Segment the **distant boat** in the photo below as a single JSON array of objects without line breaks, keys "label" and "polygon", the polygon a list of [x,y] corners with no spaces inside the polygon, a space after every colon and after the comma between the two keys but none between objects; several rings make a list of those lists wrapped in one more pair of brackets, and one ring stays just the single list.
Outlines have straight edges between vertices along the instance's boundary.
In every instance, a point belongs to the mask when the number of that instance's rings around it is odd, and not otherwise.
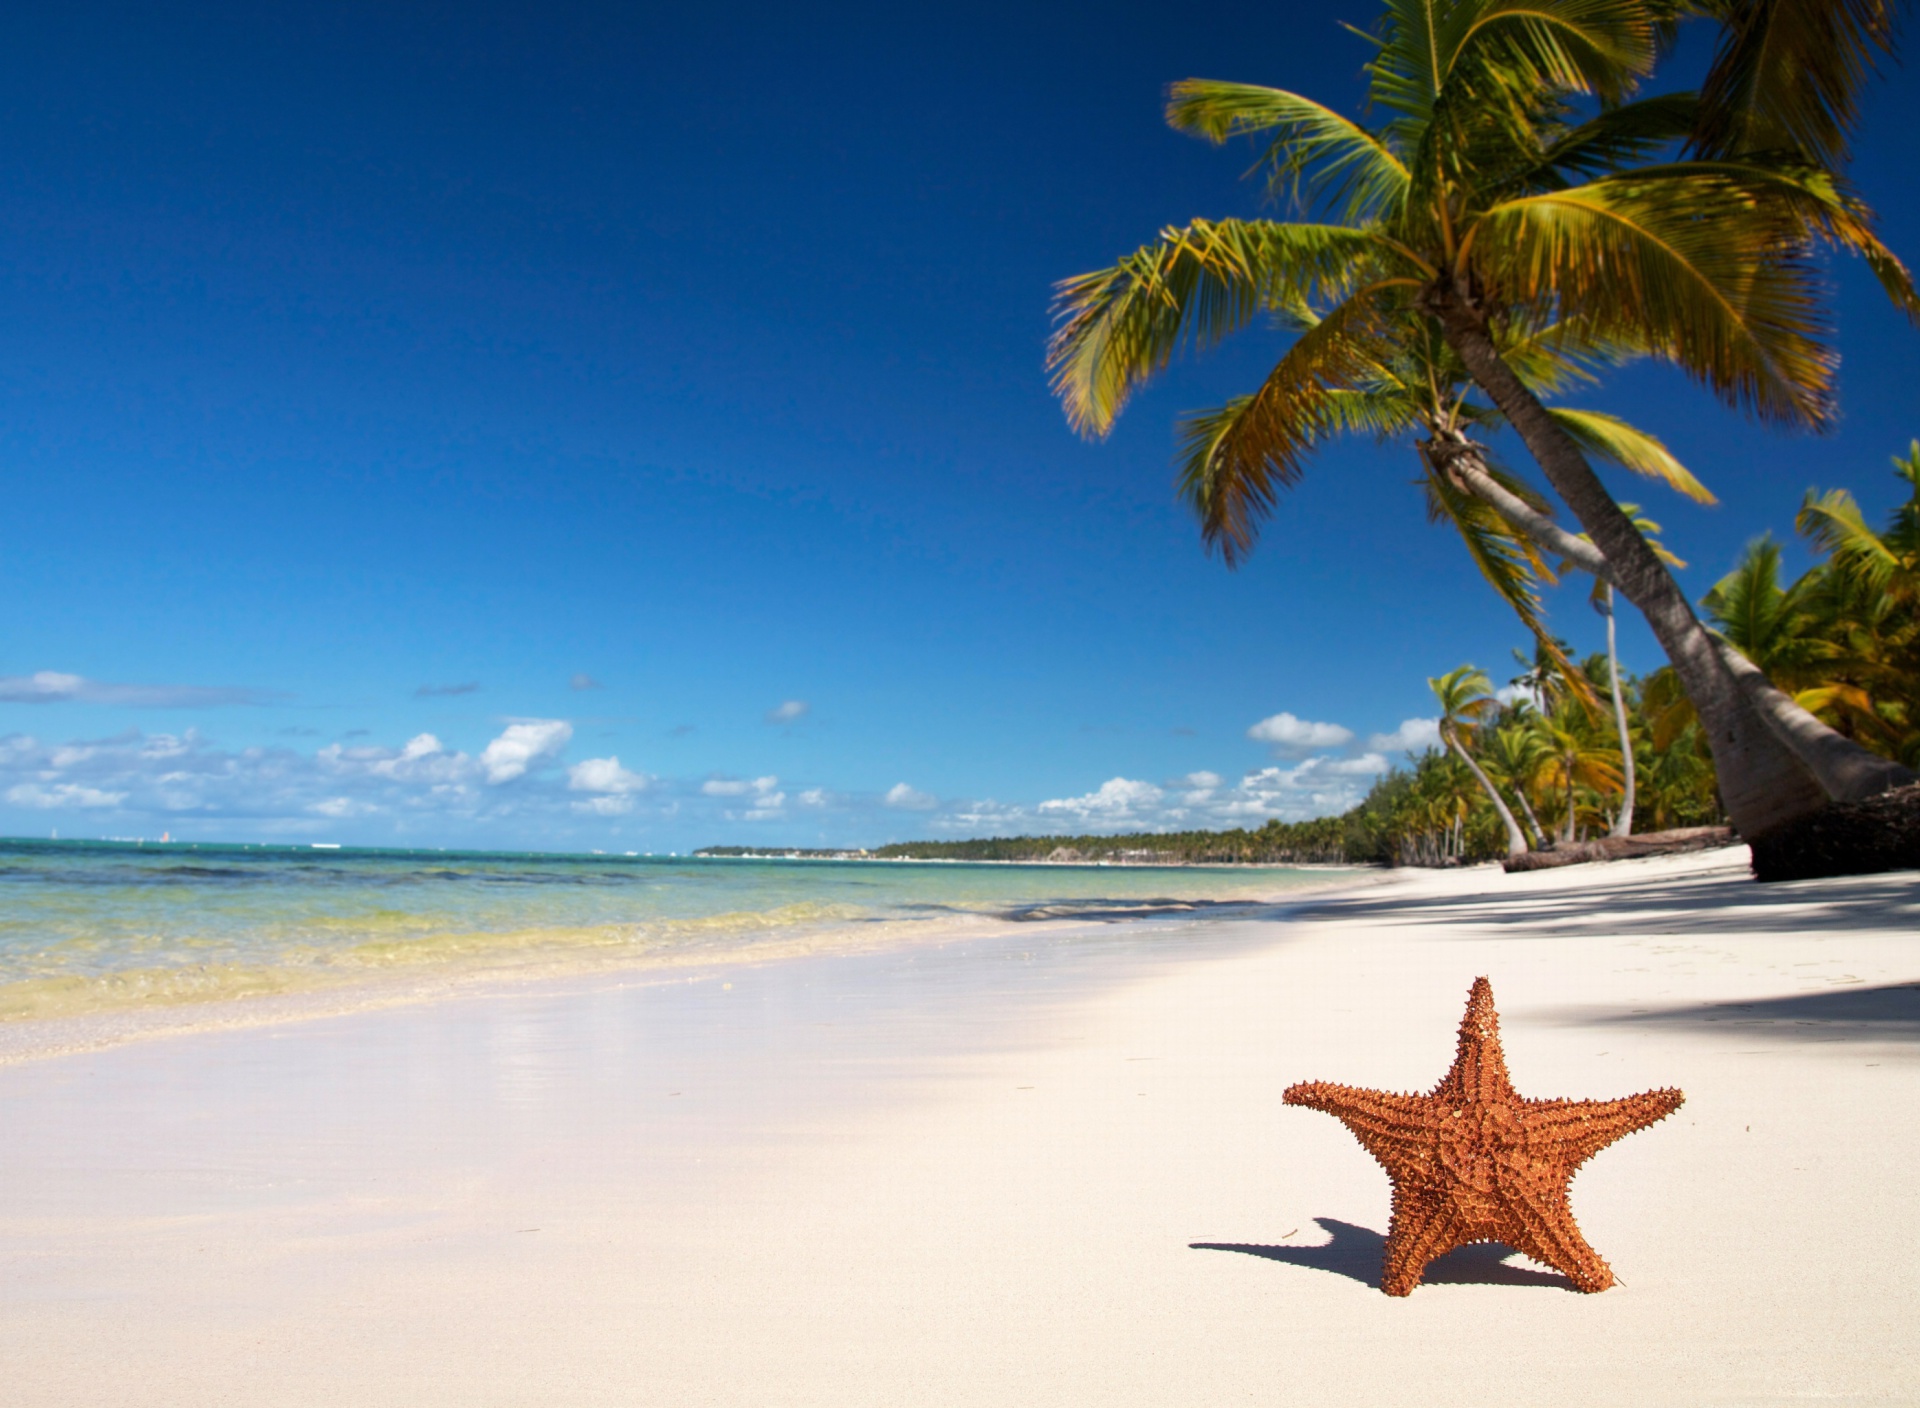
[{"label": "distant boat", "polygon": [[341,843],[310,843],[312,849],[333,850],[341,849]]}]

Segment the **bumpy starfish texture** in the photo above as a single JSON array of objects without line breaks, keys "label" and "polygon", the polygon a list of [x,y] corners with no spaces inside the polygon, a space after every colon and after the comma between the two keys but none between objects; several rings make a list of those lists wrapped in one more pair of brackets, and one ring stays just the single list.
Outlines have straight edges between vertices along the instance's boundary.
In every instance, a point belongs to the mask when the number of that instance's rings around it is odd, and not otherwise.
[{"label": "bumpy starfish texture", "polygon": [[1684,1102],[1682,1091],[1663,1089],[1608,1101],[1534,1100],[1516,1094],[1506,1068],[1490,985],[1483,976],[1472,984],[1453,1067],[1429,1095],[1402,1095],[1322,1082],[1298,1083],[1284,1092],[1284,1103],[1316,1109],[1339,1118],[1384,1168],[1392,1181],[1392,1210],[1381,1289],[1391,1296],[1409,1295],[1429,1262],[1456,1247],[1473,1242],[1500,1241],[1563,1273],[1580,1292],[1600,1292],[1615,1283],[1611,1268],[1583,1238],[1570,1211],[1567,1186],[1576,1170],[1602,1148],[1669,1115]]}]

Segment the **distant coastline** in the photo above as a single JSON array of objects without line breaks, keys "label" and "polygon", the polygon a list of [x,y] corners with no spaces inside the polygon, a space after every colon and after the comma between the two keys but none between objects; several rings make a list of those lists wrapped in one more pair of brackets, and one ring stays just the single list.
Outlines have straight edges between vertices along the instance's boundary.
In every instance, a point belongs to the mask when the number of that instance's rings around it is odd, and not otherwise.
[{"label": "distant coastline", "polygon": [[701,858],[925,861],[1035,865],[1170,866],[1352,866],[1355,862],[1343,818],[1324,818],[1296,823],[1272,821],[1257,830],[1203,831],[1067,836],[1056,835],[1001,837],[945,841],[917,840],[870,848],[819,848],[748,846],[709,846],[693,852]]}]

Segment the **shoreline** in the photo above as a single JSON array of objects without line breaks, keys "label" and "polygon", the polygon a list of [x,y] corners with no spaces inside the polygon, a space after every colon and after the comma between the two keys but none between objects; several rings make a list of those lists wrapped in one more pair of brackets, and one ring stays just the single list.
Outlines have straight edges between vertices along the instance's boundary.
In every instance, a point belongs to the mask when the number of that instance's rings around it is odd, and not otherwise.
[{"label": "shoreline", "polygon": [[[685,1403],[850,1408],[1043,1402],[1083,1408],[1261,1400],[1322,1404],[1668,1406],[1920,1402],[1918,1202],[1910,1195],[1920,1091],[1920,875],[1756,885],[1739,850],[1525,874],[1459,869],[1295,897],[1284,920],[1193,916],[1107,925],[1043,925],[941,945],[792,958],[649,985],[599,977],[92,1052],[0,1069],[0,1114],[9,1130],[0,1203],[0,1340],[18,1404],[472,1405]],[[1676,1084],[1689,1099],[1678,1115],[1603,1152],[1573,1181],[1573,1211],[1622,1284],[1591,1298],[1497,1246],[1452,1253],[1405,1302],[1376,1289],[1387,1181],[1334,1120],[1279,1104],[1288,1083],[1316,1077],[1387,1089],[1425,1089],[1445,1070],[1468,982],[1491,976],[1514,1082],[1526,1096],[1605,1097]]]},{"label": "shoreline", "polygon": [[[286,985],[203,1000],[139,1001],[84,1012],[0,1017],[0,1068],[129,1043],[205,1032],[244,1030],[577,982],[674,983],[732,969],[808,958],[930,947],[1011,937],[1040,925],[1070,927],[1083,923],[1149,923],[1179,915],[1173,911],[1088,920],[1071,912],[1025,918],[993,913],[956,913],[937,920],[880,919],[822,927],[768,940],[622,953],[601,949],[522,953],[511,959],[425,962],[414,968],[286,970],[276,975]],[[1191,900],[1192,908],[1258,906],[1282,912],[1324,892],[1384,884],[1391,871],[1292,887],[1265,897]]]}]

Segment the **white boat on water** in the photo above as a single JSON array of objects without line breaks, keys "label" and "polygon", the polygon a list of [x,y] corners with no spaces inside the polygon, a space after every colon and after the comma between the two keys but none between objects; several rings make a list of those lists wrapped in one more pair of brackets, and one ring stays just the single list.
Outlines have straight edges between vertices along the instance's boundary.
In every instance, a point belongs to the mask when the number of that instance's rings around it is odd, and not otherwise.
[{"label": "white boat on water", "polygon": [[311,849],[330,850],[334,850],[341,849],[341,843],[310,843]]}]

